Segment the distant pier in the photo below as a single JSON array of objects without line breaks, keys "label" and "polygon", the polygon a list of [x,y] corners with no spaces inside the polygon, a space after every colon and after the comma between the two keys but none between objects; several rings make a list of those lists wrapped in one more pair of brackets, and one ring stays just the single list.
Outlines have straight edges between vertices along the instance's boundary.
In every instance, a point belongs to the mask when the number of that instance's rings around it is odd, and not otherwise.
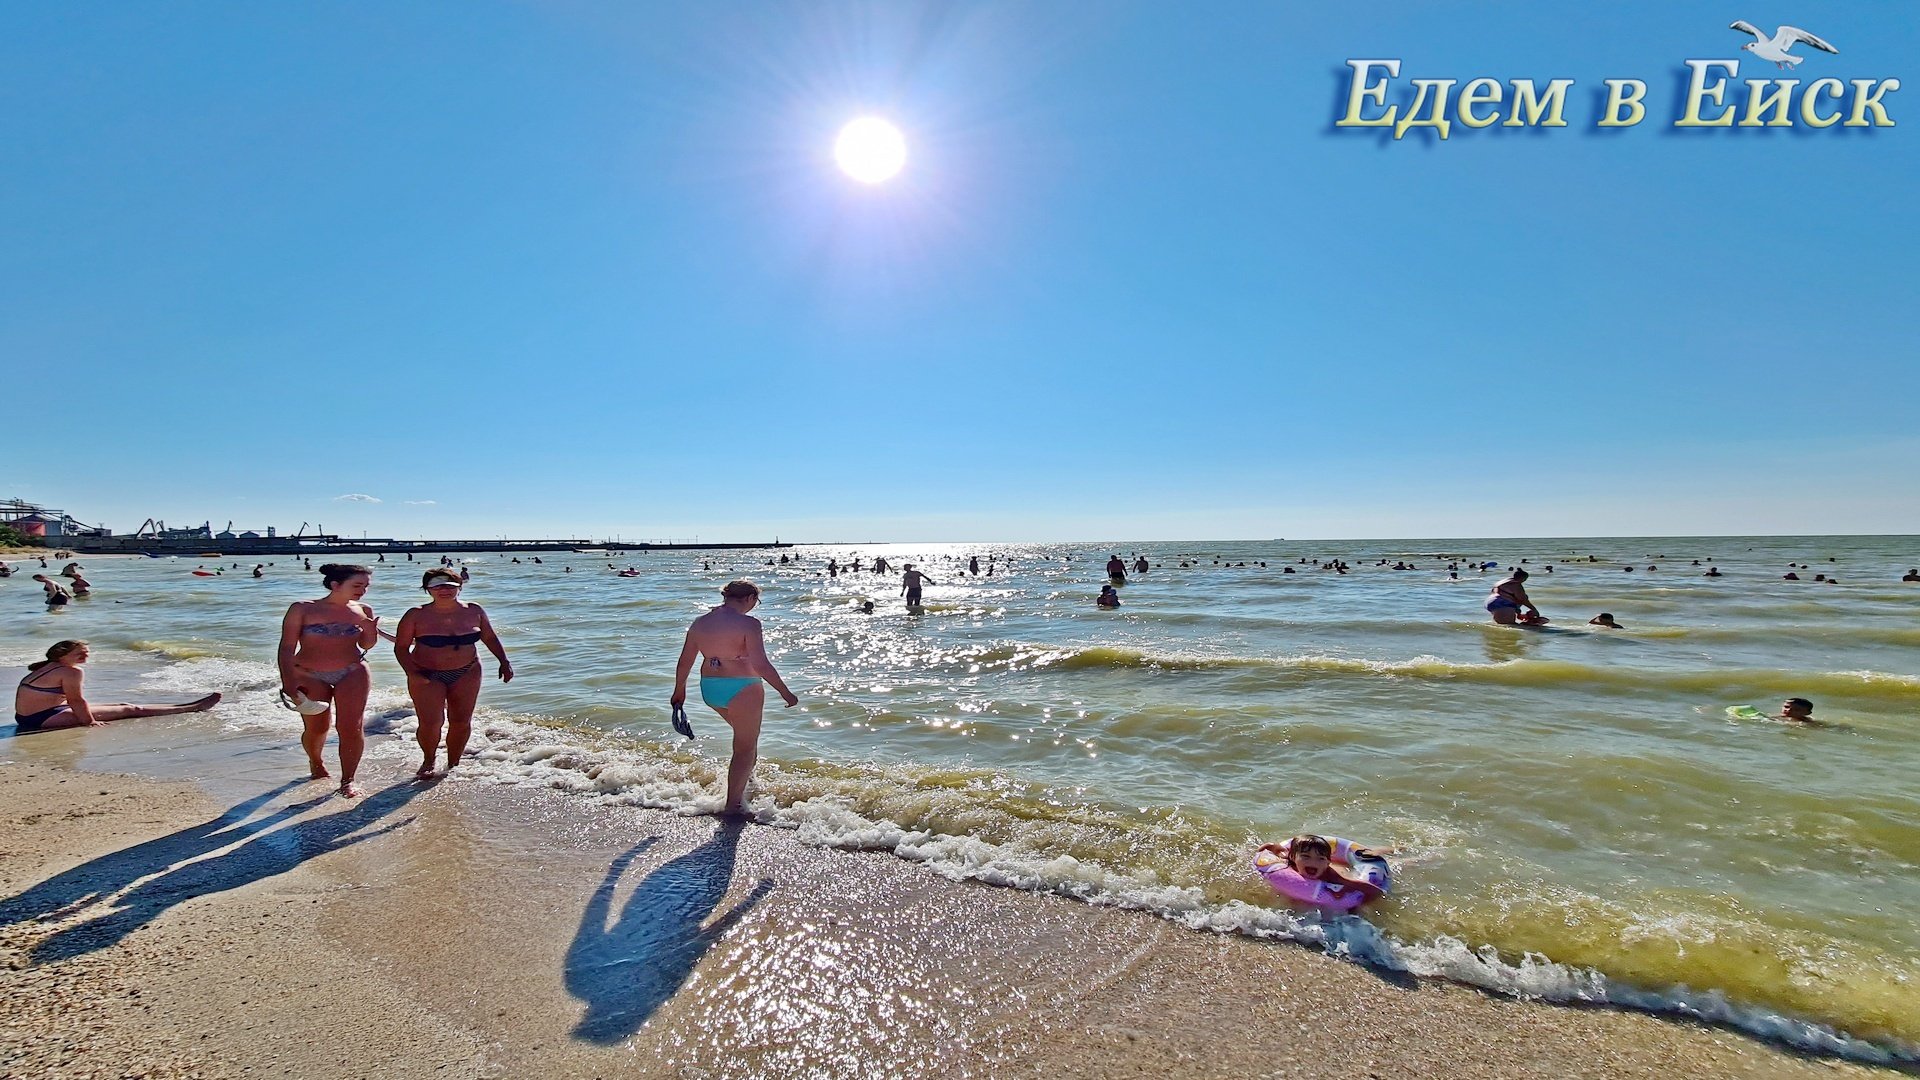
[{"label": "distant pier", "polygon": [[162,556],[221,556],[288,555],[327,557],[389,554],[513,552],[554,553],[741,550],[789,548],[794,545],[778,541],[759,543],[656,543],[582,539],[562,540],[404,540],[389,538],[347,538],[335,536],[239,536],[235,537],[123,535],[117,536],[82,535],[50,538],[47,543],[83,554],[146,554]]}]

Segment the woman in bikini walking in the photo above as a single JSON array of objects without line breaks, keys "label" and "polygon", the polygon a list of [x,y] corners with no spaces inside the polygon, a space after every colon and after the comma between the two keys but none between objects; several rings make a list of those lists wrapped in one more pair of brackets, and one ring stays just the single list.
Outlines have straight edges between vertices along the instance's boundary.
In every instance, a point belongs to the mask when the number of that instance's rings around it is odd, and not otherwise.
[{"label": "woman in bikini walking", "polygon": [[394,636],[395,655],[406,673],[418,720],[417,740],[424,757],[417,776],[432,778],[443,725],[446,730],[447,770],[459,765],[471,732],[471,721],[484,678],[474,644],[483,642],[498,662],[501,682],[511,681],[514,672],[483,608],[458,600],[462,579],[452,569],[438,568],[424,572],[422,588],[432,597],[429,603],[405,612]]},{"label": "woman in bikini walking", "polygon": [[62,640],[46,650],[46,659],[34,662],[16,688],[15,720],[17,736],[45,730],[95,726],[121,719],[182,714],[210,710],[222,697],[217,692],[183,705],[91,704],[85,700],[81,667],[89,657],[89,644],[81,640]]},{"label": "woman in bikini walking", "polygon": [[747,615],[759,602],[759,589],[749,581],[735,580],[722,588],[723,604],[694,620],[689,629],[677,665],[671,704],[676,711],[683,707],[687,694],[687,682],[696,657],[704,657],[700,670],[700,690],[703,701],[721,715],[734,731],[723,815],[744,815],[747,783],[757,758],[757,747],[765,700],[764,680],[772,685],[789,708],[797,704],[799,699],[787,688],[767,656],[760,621]]},{"label": "woman in bikini walking", "polygon": [[370,690],[370,677],[363,657],[379,640],[378,621],[371,608],[359,602],[370,584],[370,569],[352,564],[325,564],[320,569],[329,595],[321,600],[294,602],[284,617],[277,658],[283,693],[291,701],[303,696],[329,708],[302,716],[304,730],[301,741],[309,759],[311,779],[330,777],[321,756],[330,723],[337,719],[341,768],[340,793],[351,798],[362,794],[353,782],[364,748],[364,712]]}]

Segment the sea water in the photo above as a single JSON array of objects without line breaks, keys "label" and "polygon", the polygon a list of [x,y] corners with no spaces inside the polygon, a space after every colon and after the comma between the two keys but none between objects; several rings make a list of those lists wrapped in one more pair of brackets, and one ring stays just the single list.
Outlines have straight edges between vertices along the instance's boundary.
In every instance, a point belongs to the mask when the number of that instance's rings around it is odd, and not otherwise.
[{"label": "sea water", "polygon": [[[813,844],[891,851],[942,874],[1157,912],[1197,929],[1290,937],[1389,967],[1551,1000],[1598,1001],[1697,1015],[1804,1046],[1875,1060],[1920,1058],[1920,748],[1920,586],[1898,580],[1920,557],[1916,537],[1816,537],[817,546],[772,550],[457,557],[474,575],[463,597],[486,608],[516,663],[511,685],[488,677],[473,754],[454,782],[538,785],[578,794],[582,814],[609,800],[696,814],[718,808],[727,726],[690,692],[695,744],[672,735],[666,705],[684,629],[734,576],[758,582],[770,656],[803,703],[787,711],[770,691],[754,811]],[[60,637],[90,638],[99,668],[133,667],[147,696],[228,693],[215,714],[170,722],[296,732],[297,717],[276,707],[273,649],[286,604],[322,595],[317,576],[281,555],[259,580],[246,564],[209,579],[189,573],[202,559],[86,559],[97,595],[46,615],[24,574],[0,585],[0,659],[18,667]],[[1401,848],[1393,896],[1356,919],[1289,910],[1249,869],[1253,847],[1305,830]],[[1494,627],[1482,607],[1492,583],[1523,562],[1549,627]],[[437,557],[387,556],[366,599],[392,627]],[[1093,606],[1108,555],[1154,564],[1125,585],[1117,612]],[[407,705],[398,670],[385,646],[373,657],[375,713]],[[1740,704],[1773,714],[1784,696],[1811,697],[1822,728],[1730,714]],[[910,561],[931,575],[921,610],[903,606],[897,569]],[[888,576],[825,569],[878,556],[894,565]],[[411,741],[389,738],[374,753],[406,758]],[[1603,610],[1627,629],[1587,626]]]}]

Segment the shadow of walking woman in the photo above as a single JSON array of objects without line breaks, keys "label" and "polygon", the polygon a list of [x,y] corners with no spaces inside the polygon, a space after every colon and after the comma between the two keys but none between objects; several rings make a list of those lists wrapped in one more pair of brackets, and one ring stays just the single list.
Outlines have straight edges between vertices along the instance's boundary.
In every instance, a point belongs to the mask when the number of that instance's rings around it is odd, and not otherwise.
[{"label": "shadow of walking woman", "polygon": [[583,913],[580,926],[565,958],[564,979],[567,989],[586,1003],[586,1012],[572,1033],[578,1038],[600,1044],[615,1044],[630,1036],[683,985],[709,948],[774,887],[765,879],[721,918],[705,922],[725,897],[731,882],[742,821],[723,821],[708,842],[652,871],[639,883],[611,923],[616,889],[630,862],[658,838],[647,838],[615,860]]},{"label": "shadow of walking woman", "polygon": [[248,838],[279,823],[307,808],[311,804],[291,804],[259,819],[252,816],[281,795],[304,786],[305,781],[292,781],[247,799],[207,821],[96,858],[37,883],[17,895],[0,901],[0,927],[71,914],[117,893],[141,879],[162,872]]},{"label": "shadow of walking woman", "polygon": [[[412,818],[372,826],[413,799],[420,786],[409,784],[386,788],[338,810],[277,828],[236,834],[249,837],[243,844],[210,857],[176,863],[105,902],[111,909],[96,917],[66,926],[29,948],[29,957],[36,964],[49,963],[108,948],[180,904],[288,872],[308,860],[404,827]],[[270,823],[284,816],[285,810],[264,821]],[[312,803],[286,808],[294,811]]]}]

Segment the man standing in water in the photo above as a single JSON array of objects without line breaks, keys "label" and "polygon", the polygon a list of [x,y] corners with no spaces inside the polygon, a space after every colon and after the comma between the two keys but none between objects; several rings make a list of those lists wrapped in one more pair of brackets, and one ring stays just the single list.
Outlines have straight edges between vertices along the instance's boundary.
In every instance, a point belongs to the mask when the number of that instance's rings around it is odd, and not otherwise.
[{"label": "man standing in water", "polygon": [[910,608],[921,606],[922,584],[938,584],[933,579],[919,571],[915,570],[913,564],[905,564],[903,568],[902,591],[906,599],[906,605]]},{"label": "man standing in water", "polygon": [[755,763],[765,700],[763,681],[771,683],[789,708],[799,700],[785,685],[766,654],[761,623],[748,615],[759,601],[759,588],[747,580],[735,580],[722,588],[723,603],[698,618],[690,625],[677,665],[671,703],[676,712],[685,706],[687,681],[697,655],[701,657],[700,688],[702,700],[726,720],[734,732],[723,815],[746,815],[746,787]]}]

